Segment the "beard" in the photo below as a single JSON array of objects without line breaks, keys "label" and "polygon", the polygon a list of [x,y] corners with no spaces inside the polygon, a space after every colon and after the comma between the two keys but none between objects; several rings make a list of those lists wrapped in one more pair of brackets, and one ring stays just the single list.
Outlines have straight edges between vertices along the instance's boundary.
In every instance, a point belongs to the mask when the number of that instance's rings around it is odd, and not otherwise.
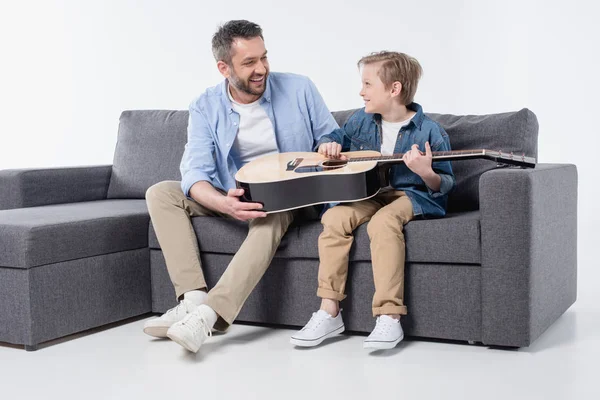
[{"label": "beard", "polygon": [[250,79],[256,79],[262,77],[259,75],[255,75],[250,77],[245,80],[236,75],[235,72],[232,72],[229,78],[229,83],[235,87],[238,90],[253,96],[261,96],[266,89],[266,83],[269,72],[268,71],[263,75],[264,79],[262,84],[259,88],[252,87],[252,82],[251,84]]}]

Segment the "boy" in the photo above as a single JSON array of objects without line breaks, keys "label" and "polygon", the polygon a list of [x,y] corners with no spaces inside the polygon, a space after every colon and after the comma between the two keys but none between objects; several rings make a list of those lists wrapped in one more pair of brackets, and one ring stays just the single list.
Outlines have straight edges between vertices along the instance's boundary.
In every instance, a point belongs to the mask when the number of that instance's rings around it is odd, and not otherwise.
[{"label": "boy", "polygon": [[353,240],[353,231],[361,224],[370,221],[367,228],[369,234],[375,287],[372,308],[377,325],[364,342],[364,348],[387,349],[395,347],[404,337],[399,317],[408,313],[403,300],[405,251],[403,226],[414,218],[441,217],[445,215],[448,194],[455,184],[450,161],[432,163],[432,151],[450,151],[449,137],[440,125],[424,115],[422,107],[413,101],[422,70],[417,60],[403,53],[381,51],[362,58],[358,64],[362,71],[362,89],[360,93],[366,106],[351,116],[344,126],[321,138],[317,144],[318,152],[332,158],[341,158],[340,151],[376,150],[385,155],[403,153],[403,163],[394,165],[390,172],[390,186],[371,199],[334,206],[325,212],[322,219],[324,229],[319,238],[319,252],[320,260],[317,296],[322,298],[321,306],[302,330],[291,337],[291,344],[310,348],[345,330],[338,302],[344,299],[349,253]]}]

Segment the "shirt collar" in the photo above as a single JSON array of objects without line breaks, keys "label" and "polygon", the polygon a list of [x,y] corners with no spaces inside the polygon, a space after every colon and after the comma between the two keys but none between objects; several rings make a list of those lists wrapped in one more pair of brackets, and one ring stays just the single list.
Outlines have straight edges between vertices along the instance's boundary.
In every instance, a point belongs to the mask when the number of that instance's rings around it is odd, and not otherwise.
[{"label": "shirt collar", "polygon": [[[407,125],[408,126],[413,125],[420,130],[424,119],[424,114],[421,106],[417,103],[414,102],[406,106],[408,109],[416,112],[415,116],[413,116],[411,120]],[[381,124],[382,119],[380,114],[373,114],[373,119],[375,123]]]}]

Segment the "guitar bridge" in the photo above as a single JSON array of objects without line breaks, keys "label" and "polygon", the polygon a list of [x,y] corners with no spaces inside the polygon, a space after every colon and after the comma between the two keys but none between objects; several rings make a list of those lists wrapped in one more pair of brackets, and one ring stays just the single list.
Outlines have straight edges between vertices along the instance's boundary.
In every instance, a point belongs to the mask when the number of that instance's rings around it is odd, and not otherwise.
[{"label": "guitar bridge", "polygon": [[287,165],[286,171],[293,171],[303,160],[303,158],[298,157],[288,162]]}]

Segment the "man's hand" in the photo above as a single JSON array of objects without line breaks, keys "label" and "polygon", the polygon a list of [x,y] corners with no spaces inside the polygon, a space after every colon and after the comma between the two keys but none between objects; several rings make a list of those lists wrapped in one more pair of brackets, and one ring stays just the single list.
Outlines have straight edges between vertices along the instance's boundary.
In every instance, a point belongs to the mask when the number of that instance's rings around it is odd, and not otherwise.
[{"label": "man's hand", "polygon": [[320,145],[317,152],[329,158],[346,160],[345,156],[341,155],[342,146],[338,143],[334,142],[327,142],[329,143],[324,143]]},{"label": "man's hand", "polygon": [[259,203],[241,202],[238,196],[242,196],[244,193],[244,189],[230,189],[227,194],[223,199],[220,211],[229,215],[238,220],[245,221],[256,218],[262,218],[268,216],[264,211],[255,211],[263,208],[263,206]]}]

